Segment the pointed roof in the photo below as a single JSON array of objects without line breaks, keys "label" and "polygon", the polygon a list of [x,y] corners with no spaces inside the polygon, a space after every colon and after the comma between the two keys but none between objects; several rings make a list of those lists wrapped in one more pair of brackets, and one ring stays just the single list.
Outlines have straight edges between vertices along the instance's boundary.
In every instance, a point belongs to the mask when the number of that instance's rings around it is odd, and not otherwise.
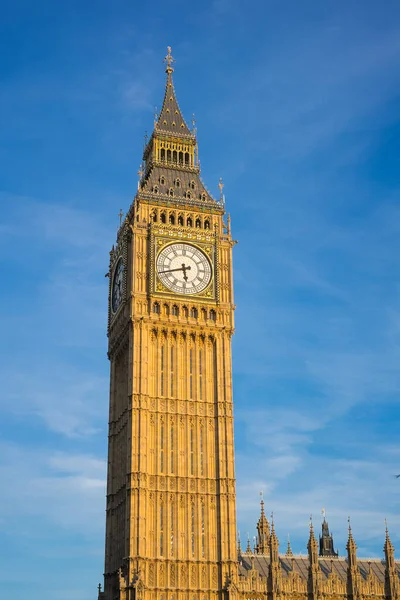
[{"label": "pointed roof", "polygon": [[352,532],[350,521],[350,516],[348,519],[348,540],[346,546],[348,553],[355,552],[357,548],[355,541],[353,537]]},{"label": "pointed roof", "polygon": [[318,552],[318,547],[316,538],[314,532],[313,523],[310,517],[309,533],[309,537],[307,545],[309,556],[313,558],[314,562],[317,560]]},{"label": "pointed roof", "polygon": [[289,535],[288,537],[287,548],[286,555],[287,557],[291,557],[293,556],[293,552],[292,550]]},{"label": "pointed roof", "polygon": [[322,531],[319,537],[319,556],[332,556],[337,557],[339,552],[335,552],[334,548],[333,535],[330,533],[328,523],[325,517],[325,510],[324,513],[324,518],[322,524]]},{"label": "pointed roof", "polygon": [[155,126],[155,132],[172,134],[177,136],[194,137],[194,135],[188,127],[184,119],[178,104],[172,78],[173,70],[172,63],[175,62],[171,54],[171,47],[168,47],[168,53],[164,60],[167,64],[166,70],[167,76],[165,93],[162,108]]},{"label": "pointed roof", "polygon": [[394,554],[394,547],[392,543],[390,538],[387,523],[385,518],[385,537],[384,550],[386,557],[389,555]]}]

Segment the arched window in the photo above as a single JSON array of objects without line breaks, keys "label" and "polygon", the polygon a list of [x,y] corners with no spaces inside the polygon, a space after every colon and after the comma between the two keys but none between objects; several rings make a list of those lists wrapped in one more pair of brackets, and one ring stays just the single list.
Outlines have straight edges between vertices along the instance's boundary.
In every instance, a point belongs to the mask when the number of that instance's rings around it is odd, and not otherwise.
[{"label": "arched window", "polygon": [[185,165],[189,165],[189,153],[186,152],[185,155]]},{"label": "arched window", "polygon": [[[175,395],[175,346],[172,346],[170,350],[170,393],[172,397]],[[171,465],[171,472],[173,472],[173,469]]]},{"label": "arched window", "polygon": [[201,222],[199,218],[197,220],[196,218],[195,224],[196,228],[200,228],[201,226]]},{"label": "arched window", "polygon": [[210,229],[210,222],[207,218],[207,220],[205,220],[204,224],[204,228],[206,229]]},{"label": "arched window", "polygon": [[153,212],[152,210],[151,217],[151,221],[153,222],[157,222],[157,214],[155,210]]},{"label": "arched window", "polygon": [[184,224],[184,220],[182,215],[179,215],[178,218],[178,225],[183,226]]},{"label": "arched window", "polygon": [[162,176],[160,178],[160,183],[161,185],[165,185],[165,178],[166,177]]},{"label": "arched window", "polygon": [[195,182],[192,180],[190,183],[190,187],[193,191],[195,188]]},{"label": "arched window", "polygon": [[173,188],[170,188],[169,191],[169,196],[174,196],[174,192]]},{"label": "arched window", "polygon": [[167,162],[171,162],[171,151],[169,148],[167,151]]},{"label": "arched window", "polygon": [[177,152],[175,149],[173,152],[173,162],[176,163],[177,163]]},{"label": "arched window", "polygon": [[180,166],[181,165],[183,165],[183,152],[179,152],[178,158]]},{"label": "arched window", "polygon": [[180,185],[180,180],[178,177],[175,181],[175,183],[176,187],[178,187],[179,189]]},{"label": "arched window", "polygon": [[170,431],[170,471],[172,475],[174,472],[174,430],[173,426],[171,426]]},{"label": "arched window", "polygon": [[161,423],[160,428],[160,470],[162,474],[164,471],[164,425],[165,424]]},{"label": "arched window", "polygon": [[198,312],[197,308],[193,307],[192,307],[190,312],[190,316],[193,318],[197,318],[198,316]]},{"label": "arched window", "polygon": [[194,475],[194,429],[192,425],[190,428],[190,475]]},{"label": "arched window", "polygon": [[160,155],[161,159],[161,161],[165,161],[165,149],[163,148],[162,147]]},{"label": "arched window", "polygon": [[174,316],[179,316],[179,309],[177,305],[173,305],[172,308],[171,314]]},{"label": "arched window", "polygon": [[154,193],[158,193],[159,190],[157,185],[154,185],[153,187],[153,191]]},{"label": "arched window", "polygon": [[152,312],[156,314],[160,314],[160,306],[158,302],[153,303]]},{"label": "arched window", "polygon": [[207,316],[207,312],[206,309],[202,308],[201,311],[201,316],[203,320],[206,320]]},{"label": "arched window", "polygon": [[169,218],[169,223],[173,225],[175,224],[175,217],[173,213],[170,213]]},{"label": "arched window", "polygon": [[195,555],[195,509],[194,504],[192,504],[191,509],[191,547],[192,557],[196,556]]},{"label": "arched window", "polygon": [[168,316],[170,311],[169,310],[169,306],[168,304],[164,304],[163,310],[165,315],[167,315]]},{"label": "arched window", "polygon": [[188,309],[185,305],[183,308],[183,316],[187,318],[188,316]]},{"label": "arched window", "polygon": [[206,200],[206,194],[203,192],[201,195],[201,200],[204,201]]},{"label": "arched window", "polygon": [[160,555],[163,556],[164,554],[164,508],[163,504],[161,504],[160,509],[160,519],[159,532],[160,538],[159,536],[160,548]]},{"label": "arched window", "polygon": [[[198,361],[199,360],[198,364],[199,386],[199,399],[202,400],[203,398],[203,351],[201,348],[199,351]],[[202,464],[201,465],[201,475],[203,475],[203,471]],[[200,449],[200,450],[202,454],[202,443]],[[202,436],[200,439],[201,443],[202,441]],[[202,459],[202,455],[201,454],[201,459]]]},{"label": "arched window", "polygon": [[201,538],[202,554],[202,558],[206,557],[205,556],[205,509],[204,504],[202,504],[201,509]]},{"label": "arched window", "polygon": [[216,313],[214,309],[211,309],[210,312],[210,318],[212,321],[216,321]]},{"label": "arched window", "polygon": [[193,222],[191,217],[188,217],[187,221],[187,225],[188,227],[192,227],[193,226]]},{"label": "arched window", "polygon": [[166,361],[165,350],[165,346],[163,345],[160,350],[160,395],[164,397],[165,389],[165,366]]},{"label": "arched window", "polygon": [[[194,351],[192,347],[189,351],[189,399],[193,399],[193,386],[194,366]],[[192,473],[190,474],[193,474],[193,470]]]},{"label": "arched window", "polygon": [[165,224],[166,222],[166,217],[165,213],[161,213],[161,222]]},{"label": "arched window", "polygon": [[185,195],[186,195],[186,198],[190,199],[191,197],[191,192],[188,190]]}]

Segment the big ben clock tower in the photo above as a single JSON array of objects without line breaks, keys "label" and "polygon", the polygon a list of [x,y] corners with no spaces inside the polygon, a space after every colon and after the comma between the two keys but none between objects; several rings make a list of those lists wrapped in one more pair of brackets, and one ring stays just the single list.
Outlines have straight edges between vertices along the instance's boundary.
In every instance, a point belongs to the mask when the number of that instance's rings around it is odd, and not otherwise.
[{"label": "big ben clock tower", "polygon": [[118,233],[117,241],[110,254],[109,326],[110,392],[105,567],[104,589],[98,596],[105,600],[210,600],[235,595],[237,576],[235,487],[232,400],[231,341],[234,325],[233,315],[232,242],[229,226],[225,226],[223,201],[212,198],[200,178],[196,134],[186,126],[176,99],[172,78],[172,57],[169,47],[166,59],[166,89],[162,108],[144,152],[138,191]]}]

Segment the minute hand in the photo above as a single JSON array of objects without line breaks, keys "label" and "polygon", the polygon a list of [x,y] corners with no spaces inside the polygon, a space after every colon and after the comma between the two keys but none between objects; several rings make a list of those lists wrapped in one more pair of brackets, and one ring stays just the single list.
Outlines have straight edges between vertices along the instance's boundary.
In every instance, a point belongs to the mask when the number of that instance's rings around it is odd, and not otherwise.
[{"label": "minute hand", "polygon": [[189,270],[192,268],[189,266],[187,267],[183,267],[161,271],[160,271],[157,273],[162,274],[170,272],[183,271]]}]

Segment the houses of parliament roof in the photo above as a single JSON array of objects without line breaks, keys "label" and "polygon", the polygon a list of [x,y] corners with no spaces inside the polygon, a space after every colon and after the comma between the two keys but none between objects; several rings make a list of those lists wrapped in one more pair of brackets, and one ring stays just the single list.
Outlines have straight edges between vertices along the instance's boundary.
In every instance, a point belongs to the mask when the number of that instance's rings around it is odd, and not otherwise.
[{"label": "houses of parliament roof", "polygon": [[400,564],[394,559],[394,549],[386,526],[386,531],[382,558],[361,559],[357,558],[357,548],[349,522],[348,538],[345,556],[340,557],[334,548],[333,537],[329,531],[328,523],[324,517],[318,544],[311,521],[306,555],[294,555],[289,541],[285,554],[279,553],[279,542],[274,529],[274,522],[270,525],[264,513],[264,504],[261,500],[261,515],[257,524],[257,539],[253,550],[248,540],[246,551],[242,551],[239,541],[238,547],[240,584],[243,589],[256,596],[275,591],[283,595],[306,594],[333,596],[382,596],[388,598],[399,598]]}]

